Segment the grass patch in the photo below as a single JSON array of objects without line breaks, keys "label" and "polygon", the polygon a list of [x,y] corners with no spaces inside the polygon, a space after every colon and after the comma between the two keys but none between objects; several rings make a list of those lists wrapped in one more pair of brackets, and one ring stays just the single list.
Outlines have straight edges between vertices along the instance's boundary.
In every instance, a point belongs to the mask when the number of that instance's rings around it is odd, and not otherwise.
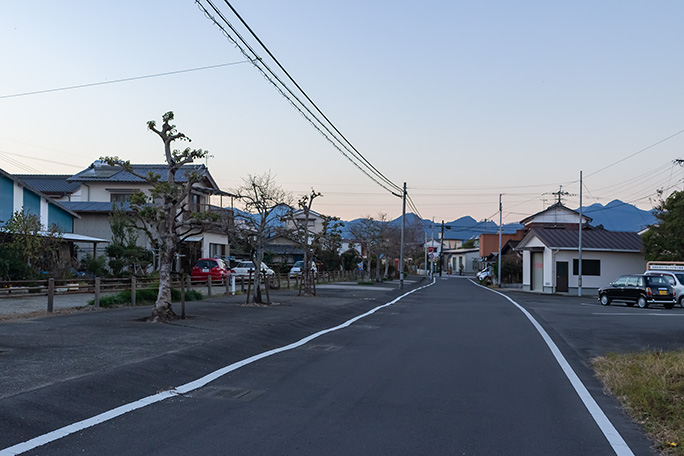
[{"label": "grass patch", "polygon": [[623,354],[611,354],[593,359],[593,365],[598,377],[603,383],[606,390],[621,401],[629,415],[636,421],[641,424],[660,452],[664,455],[684,455],[684,350],[667,352],[657,351]]},{"label": "grass patch", "polygon": [[[111,308],[121,306],[131,305],[131,293],[129,290],[120,292],[114,295],[102,297],[100,299],[100,306],[106,308]],[[158,289],[142,289],[136,291],[136,305],[147,305],[155,303],[157,298]],[[203,295],[199,292],[195,290],[186,290],[185,301],[198,301],[204,299]],[[181,297],[180,290],[171,288],[171,296],[173,302],[179,302]],[[89,304],[94,306],[94,300],[90,300]]]}]

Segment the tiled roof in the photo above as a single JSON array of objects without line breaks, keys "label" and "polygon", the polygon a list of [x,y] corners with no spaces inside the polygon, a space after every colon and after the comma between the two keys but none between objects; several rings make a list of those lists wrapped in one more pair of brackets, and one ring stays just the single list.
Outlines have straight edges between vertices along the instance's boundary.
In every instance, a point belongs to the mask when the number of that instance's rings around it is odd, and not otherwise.
[{"label": "tiled roof", "polygon": [[25,183],[28,186],[43,193],[52,195],[57,194],[70,194],[78,190],[80,183],[67,181],[72,175],[51,175],[29,174],[16,174],[13,176]]},{"label": "tiled roof", "polygon": [[[582,250],[588,250],[638,252],[642,251],[642,243],[641,238],[636,232],[616,232],[604,230],[583,230],[582,235]],[[547,248],[564,249],[578,249],[579,245],[579,233],[577,229],[561,229],[539,228],[532,228],[520,245],[524,250],[526,242],[532,236],[536,236]]]},{"label": "tiled roof", "polygon": [[[70,177],[68,181],[75,182],[85,181],[114,182],[145,182],[144,180],[118,166],[110,166],[103,163],[96,162],[88,168]],[[165,181],[168,173],[168,168],[166,164],[132,164],[131,167],[136,174],[146,176],[151,172],[160,176],[160,181]],[[185,165],[175,173],[175,180],[178,182],[187,182],[187,174],[194,172],[199,172],[208,176],[208,171],[204,165],[199,164],[197,165]]]},{"label": "tiled roof", "polygon": [[[94,212],[109,213],[113,211],[113,202],[98,202],[76,201],[71,201],[69,202],[62,202],[62,205],[74,212],[79,213],[88,212],[92,213]],[[123,210],[127,210],[131,207],[129,203],[117,203],[116,202],[117,206],[122,206]]]}]

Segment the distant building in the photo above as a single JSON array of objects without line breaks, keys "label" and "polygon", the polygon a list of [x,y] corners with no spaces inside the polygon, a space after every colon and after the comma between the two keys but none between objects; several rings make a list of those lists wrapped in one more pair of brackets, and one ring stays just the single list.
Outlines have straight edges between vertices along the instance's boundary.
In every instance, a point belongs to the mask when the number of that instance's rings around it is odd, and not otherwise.
[{"label": "distant building", "polygon": [[594,228],[589,225],[590,218],[583,215],[581,221],[579,213],[557,203],[542,211],[523,220],[527,232],[516,248],[522,255],[522,286],[524,290],[546,293],[577,293],[579,286],[579,229],[581,224],[582,230],[582,291],[587,294],[596,293],[597,289],[609,283],[620,274],[644,272],[646,266],[639,234],[632,232],[614,232]]}]

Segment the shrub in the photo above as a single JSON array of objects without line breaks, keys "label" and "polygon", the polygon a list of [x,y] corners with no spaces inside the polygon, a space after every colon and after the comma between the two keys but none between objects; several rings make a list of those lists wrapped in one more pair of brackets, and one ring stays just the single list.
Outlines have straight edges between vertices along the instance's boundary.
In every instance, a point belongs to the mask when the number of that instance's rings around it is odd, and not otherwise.
[{"label": "shrub", "polygon": [[[100,306],[106,308],[131,305],[131,293],[129,289],[110,296],[100,298]],[[157,289],[141,289],[136,291],[136,305],[148,305],[156,302],[158,291]],[[199,301],[204,299],[203,295],[199,292],[195,290],[187,290],[185,296],[185,301]],[[172,302],[179,302],[181,297],[180,290],[171,288]],[[89,304],[94,306],[94,300],[90,300]]]}]

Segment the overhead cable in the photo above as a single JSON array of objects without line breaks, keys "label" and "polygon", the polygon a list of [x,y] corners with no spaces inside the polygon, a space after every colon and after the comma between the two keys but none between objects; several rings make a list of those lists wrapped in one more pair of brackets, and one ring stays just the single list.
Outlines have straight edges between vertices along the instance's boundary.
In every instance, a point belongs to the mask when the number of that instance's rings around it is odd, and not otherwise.
[{"label": "overhead cable", "polygon": [[[220,10],[215,6],[211,0],[205,0],[214,12],[230,30],[233,35],[227,30],[199,0],[194,1],[204,13],[238,49],[293,107],[349,161],[369,178],[393,195],[400,197],[401,188],[388,179],[374,167],[352,146],[345,140],[340,140],[338,131],[330,121],[324,116],[327,123],[320,120],[317,116],[268,65],[240,34]],[[318,108],[301,89],[299,89],[315,108],[319,112]],[[289,74],[285,72],[288,77],[299,88],[297,84],[290,78]],[[273,55],[264,47],[267,53]]]},{"label": "overhead cable", "polygon": [[240,61],[236,62],[233,62],[207,66],[181,70],[167,72],[148,75],[139,76],[100,82],[83,84],[28,92],[6,95],[0,95],[0,99],[12,98],[17,97],[40,94],[62,91],[111,84],[131,81],[158,77],[197,71],[211,69],[228,66],[236,65],[250,62],[248,61]]}]

